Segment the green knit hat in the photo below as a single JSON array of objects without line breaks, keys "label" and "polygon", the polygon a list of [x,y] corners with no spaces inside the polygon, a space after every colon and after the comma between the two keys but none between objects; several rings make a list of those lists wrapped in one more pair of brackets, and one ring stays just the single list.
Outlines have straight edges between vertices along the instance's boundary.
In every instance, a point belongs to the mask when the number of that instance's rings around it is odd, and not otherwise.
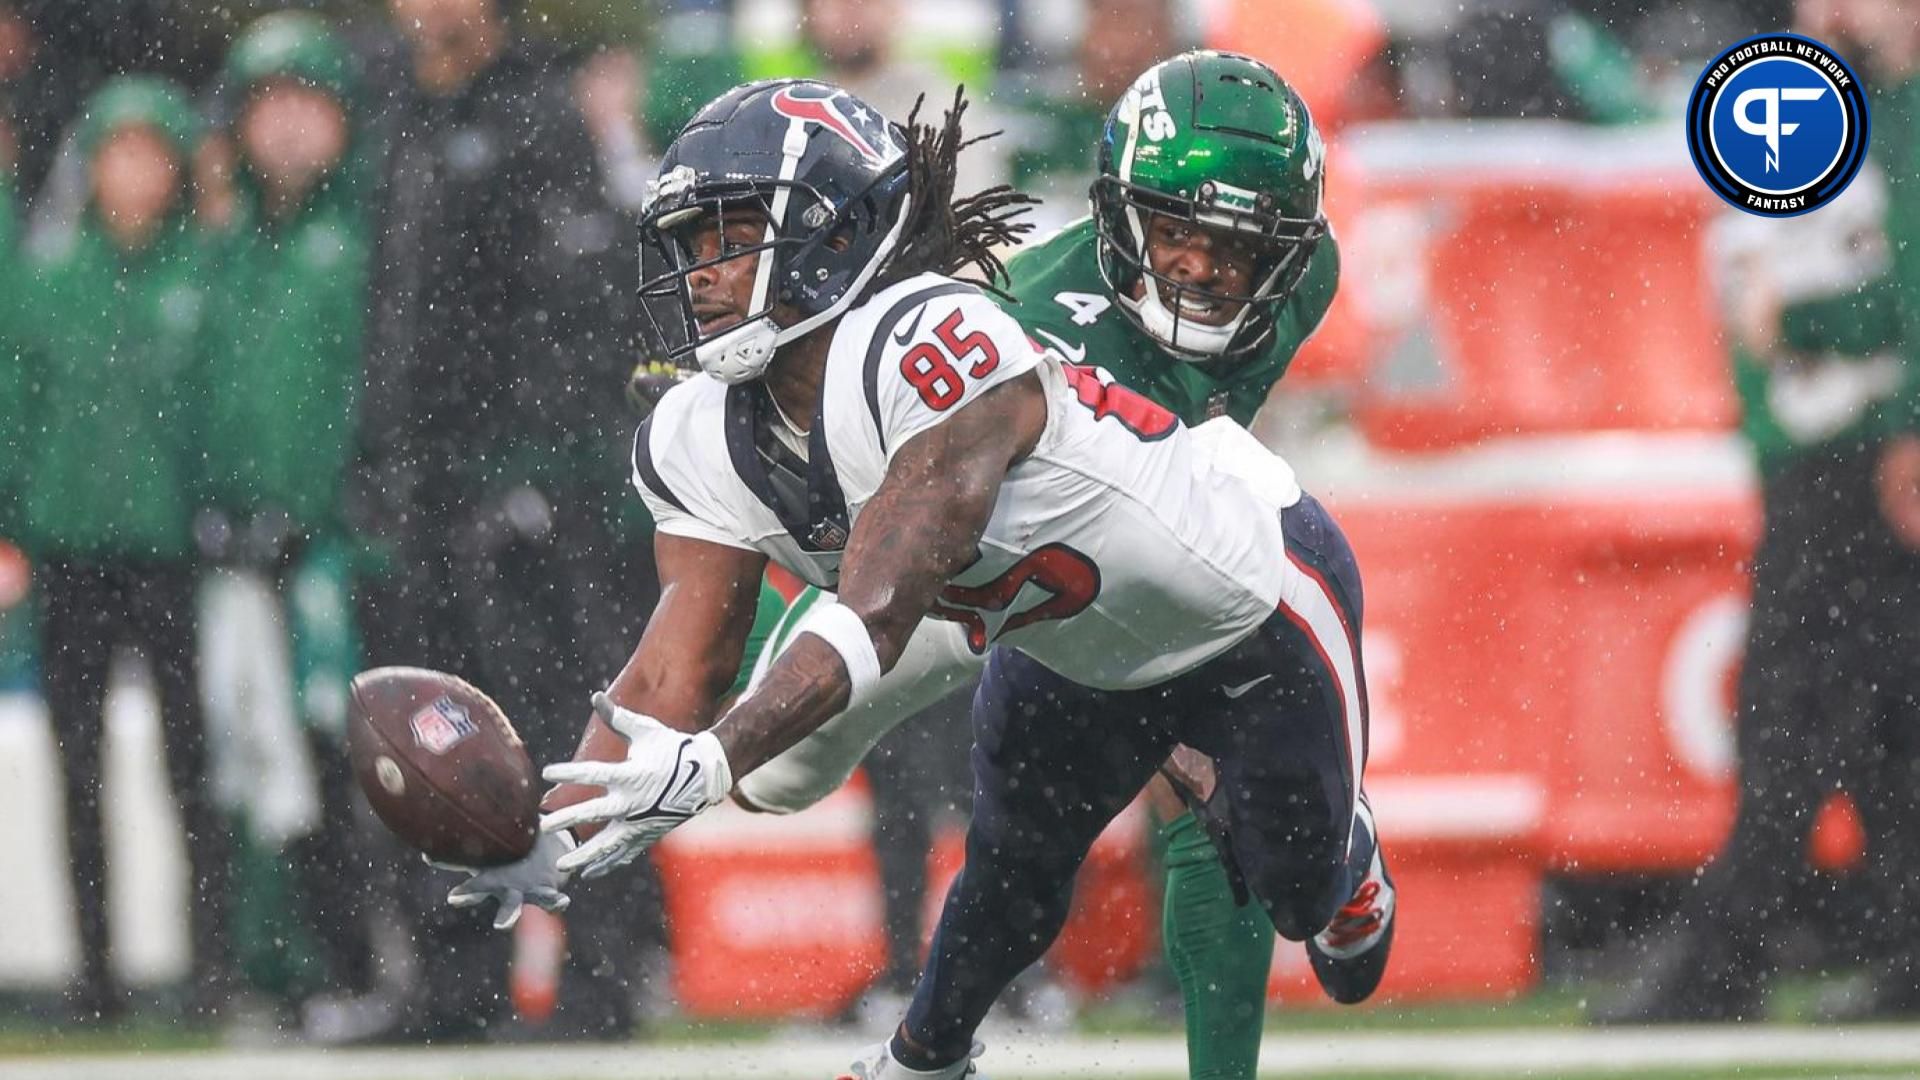
[{"label": "green knit hat", "polygon": [[147,126],[166,139],[184,162],[190,159],[204,132],[204,122],[184,90],[168,79],[150,75],[123,75],[111,79],[90,97],[84,109],[77,134],[81,150],[90,159],[109,135],[118,130],[132,126]]},{"label": "green knit hat", "polygon": [[345,104],[351,104],[359,83],[353,55],[324,19],[309,12],[287,11],[268,15],[255,21],[236,41],[228,53],[221,77],[223,90],[242,98],[253,85],[272,78],[287,77],[326,92]]}]

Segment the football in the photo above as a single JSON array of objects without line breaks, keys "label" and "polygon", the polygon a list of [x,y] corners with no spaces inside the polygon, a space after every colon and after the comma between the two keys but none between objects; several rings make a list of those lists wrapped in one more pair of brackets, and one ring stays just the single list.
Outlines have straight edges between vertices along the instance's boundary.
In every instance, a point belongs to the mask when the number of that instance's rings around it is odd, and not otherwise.
[{"label": "football", "polygon": [[536,840],[540,791],[537,774],[521,740],[499,707],[484,693],[456,676],[422,668],[384,667],[360,673],[352,682],[348,748],[356,779],[382,822],[405,842],[438,862],[475,867],[503,865],[525,857]]}]

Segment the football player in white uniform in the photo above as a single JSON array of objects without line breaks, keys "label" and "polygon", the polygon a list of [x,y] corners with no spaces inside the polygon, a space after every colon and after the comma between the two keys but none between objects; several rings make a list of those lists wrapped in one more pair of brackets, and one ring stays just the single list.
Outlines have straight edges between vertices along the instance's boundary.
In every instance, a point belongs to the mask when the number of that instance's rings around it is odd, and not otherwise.
[{"label": "football player in white uniform", "polygon": [[[635,482],[657,521],[662,598],[630,662],[601,696],[575,762],[553,766],[542,841],[523,863],[479,873],[457,890],[459,902],[552,903],[571,872],[600,873],[631,860],[675,826],[725,799],[736,783],[870,691],[929,614],[959,624],[969,650],[991,654],[974,705],[976,794],[964,868],[949,895],[924,973],[903,1024],[853,1066],[856,1078],[958,1077],[972,1071],[973,1034],[1001,989],[1050,945],[1066,915],[1074,876],[1091,843],[1181,742],[1216,760],[1218,816],[1247,887],[1286,938],[1308,941],[1321,981],[1336,998],[1365,997],[1385,969],[1395,902],[1362,786],[1366,722],[1358,568],[1338,528],[1280,461],[1231,420],[1190,428],[1151,402],[1037,347],[983,289],[948,277],[970,263],[995,273],[990,247],[1010,236],[1017,197],[1003,192],[952,202],[959,108],[941,126],[901,129],[832,85],[789,80],[740,86],[704,108],[666,152],[642,234],[662,272],[642,288],[652,314],[705,372],[668,392],[635,439]],[[719,704],[734,676],[769,558],[839,598],[812,606],[789,649],[722,715]]]}]

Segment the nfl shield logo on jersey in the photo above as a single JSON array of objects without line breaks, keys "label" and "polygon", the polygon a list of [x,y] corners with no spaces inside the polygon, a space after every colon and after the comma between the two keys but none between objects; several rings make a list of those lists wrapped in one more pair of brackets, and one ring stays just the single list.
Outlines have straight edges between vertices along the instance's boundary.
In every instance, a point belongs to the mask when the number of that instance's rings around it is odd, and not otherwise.
[{"label": "nfl shield logo on jersey", "polygon": [[478,726],[471,718],[467,709],[447,696],[442,696],[415,714],[411,719],[410,725],[417,743],[433,754],[442,755],[467,737],[477,733]]},{"label": "nfl shield logo on jersey", "polygon": [[849,537],[849,530],[843,522],[836,518],[816,522],[807,539],[813,548],[823,551],[836,551],[844,549]]}]

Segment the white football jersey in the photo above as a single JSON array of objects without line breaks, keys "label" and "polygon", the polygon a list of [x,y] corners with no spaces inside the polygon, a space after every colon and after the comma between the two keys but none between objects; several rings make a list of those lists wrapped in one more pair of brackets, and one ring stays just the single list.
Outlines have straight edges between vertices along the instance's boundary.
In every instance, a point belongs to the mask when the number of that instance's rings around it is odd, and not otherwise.
[{"label": "white football jersey", "polygon": [[1007,380],[1033,375],[1047,391],[1050,417],[1032,453],[1009,470],[973,561],[944,591],[932,614],[961,623],[974,650],[1013,646],[1075,682],[1103,689],[1137,688],[1166,680],[1226,650],[1273,614],[1281,596],[1285,558],[1279,513],[1301,497],[1291,469],[1244,430],[1225,418],[1190,429],[1149,400],[1115,385],[1098,369],[1072,366],[1032,342],[1012,317],[975,286],[928,273],[890,287],[841,318],[829,350],[820,415],[813,418],[804,461],[768,432],[780,422],[763,387],[697,376],[666,394],[635,440],[635,481],[661,532],[761,551],[812,584],[837,589],[841,550],[900,447]]}]

